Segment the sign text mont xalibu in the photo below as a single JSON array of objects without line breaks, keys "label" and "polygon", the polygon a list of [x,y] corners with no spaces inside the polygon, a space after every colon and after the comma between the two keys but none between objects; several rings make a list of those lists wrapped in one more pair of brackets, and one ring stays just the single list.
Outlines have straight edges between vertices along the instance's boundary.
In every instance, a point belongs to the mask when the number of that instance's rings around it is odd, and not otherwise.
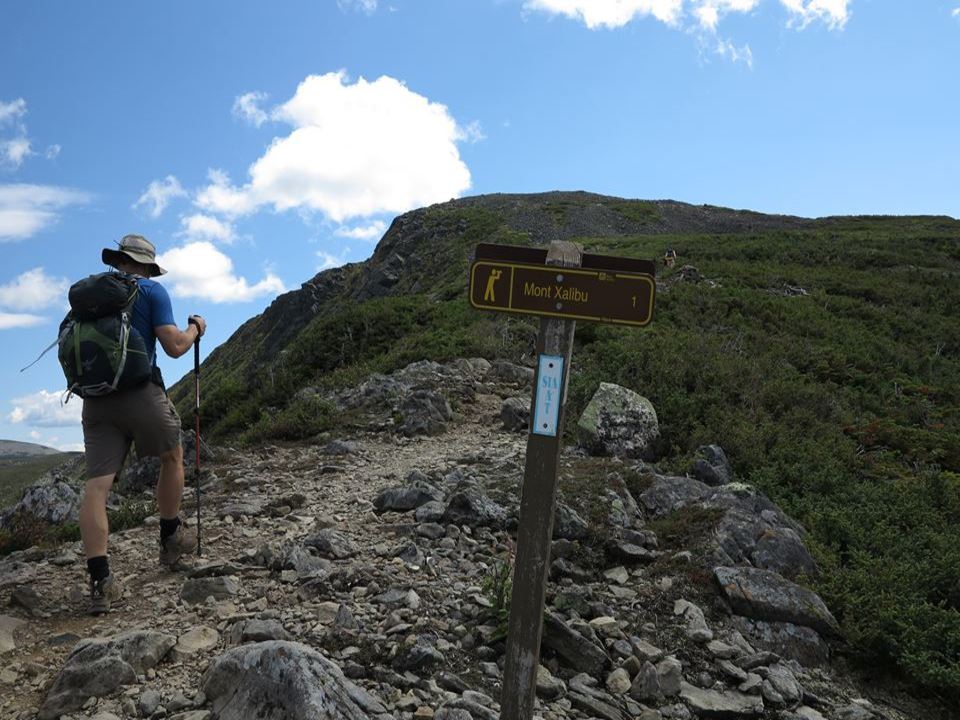
[{"label": "sign text mont xalibu", "polygon": [[650,261],[584,254],[582,267],[566,268],[544,265],[540,256],[546,254],[543,249],[493,245],[479,245],[470,272],[470,303],[478,309],[635,326],[646,326],[652,319],[655,292],[654,267]]}]

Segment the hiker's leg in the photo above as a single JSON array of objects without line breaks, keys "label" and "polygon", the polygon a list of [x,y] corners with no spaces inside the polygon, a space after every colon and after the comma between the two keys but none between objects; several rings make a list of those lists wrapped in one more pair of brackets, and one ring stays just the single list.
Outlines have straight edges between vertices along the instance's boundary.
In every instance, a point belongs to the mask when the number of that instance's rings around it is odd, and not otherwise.
[{"label": "hiker's leg", "polygon": [[111,474],[91,478],[87,481],[82,500],[79,516],[79,525],[85,554],[88,559],[107,555],[108,535],[109,531],[106,507],[108,497],[115,475]]},{"label": "hiker's leg", "polygon": [[178,446],[172,450],[159,454],[161,464],[157,489],[157,500],[160,519],[172,519],[178,516],[184,485],[183,451],[182,446]]}]

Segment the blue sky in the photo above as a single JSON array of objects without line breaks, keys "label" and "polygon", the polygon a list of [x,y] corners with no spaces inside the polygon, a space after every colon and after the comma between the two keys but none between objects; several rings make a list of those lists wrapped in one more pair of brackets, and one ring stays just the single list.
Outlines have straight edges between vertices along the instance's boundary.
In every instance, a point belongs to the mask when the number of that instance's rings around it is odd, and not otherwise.
[{"label": "blue sky", "polygon": [[[99,252],[130,231],[145,234],[160,248],[178,321],[197,311],[210,321],[204,356],[284,290],[294,289],[323,268],[368,257],[393,216],[409,209],[469,194],[580,189],[635,198],[663,198],[809,216],[840,214],[960,214],[960,0],[346,0],[129,3],[32,0],[0,4],[0,343],[0,437],[75,449],[82,443],[78,400],[59,405],[64,383],[53,351],[26,373],[17,372],[55,337],[70,282],[103,269]],[[160,363],[171,383],[192,369],[192,355]]]}]

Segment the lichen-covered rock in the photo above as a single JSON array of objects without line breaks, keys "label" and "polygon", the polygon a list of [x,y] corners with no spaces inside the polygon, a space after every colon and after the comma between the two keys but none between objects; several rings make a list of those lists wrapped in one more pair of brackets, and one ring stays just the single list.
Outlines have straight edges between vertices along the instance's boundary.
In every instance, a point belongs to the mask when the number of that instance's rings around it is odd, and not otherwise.
[{"label": "lichen-covered rock", "polygon": [[579,540],[586,537],[589,531],[589,524],[574,510],[564,503],[558,502],[556,506],[553,529],[553,539]]},{"label": "lichen-covered rock", "polygon": [[304,546],[314,548],[322,555],[329,558],[341,560],[349,558],[357,554],[358,550],[356,544],[344,533],[331,529],[324,529],[304,540]]},{"label": "lichen-covered rock", "polygon": [[486,376],[489,380],[526,387],[531,385],[535,374],[533,369],[511,363],[507,361],[498,360],[493,362]]},{"label": "lichen-covered rock", "polygon": [[576,670],[599,678],[610,662],[609,657],[600,644],[583,635],[563,621],[561,617],[548,610],[544,614],[542,646],[551,650],[564,659],[565,663]]},{"label": "lichen-covered rock", "polygon": [[507,518],[507,511],[502,507],[482,492],[479,488],[467,485],[462,487],[451,494],[447,501],[447,505],[442,518],[444,522],[458,525],[483,526],[501,526]]},{"label": "lichen-covered rock", "polygon": [[764,704],[761,696],[746,695],[736,691],[728,691],[723,693],[708,689],[702,689],[684,682],[681,684],[680,697],[695,713],[698,717],[737,720],[744,718],[761,717],[764,711]]},{"label": "lichen-covered rock", "polygon": [[579,444],[591,454],[636,458],[653,459],[653,443],[659,438],[659,426],[656,412],[650,401],[633,391],[611,383],[602,383],[577,422]]},{"label": "lichen-covered rock", "polygon": [[803,574],[816,575],[818,571],[816,564],[803,542],[801,526],[791,519],[764,495],[749,485],[734,482],[714,488],[698,480],[682,477],[654,476],[653,482],[638,496],[639,503],[652,517],[662,517],[686,508],[717,511],[719,516],[711,536],[713,549],[710,555],[711,564],[730,566],[742,563],[749,563],[759,568],[771,570],[789,578]]},{"label": "lichen-covered rock", "polygon": [[26,625],[25,621],[17,618],[4,615],[0,615],[0,654],[14,650],[16,648],[15,635],[18,630]]},{"label": "lichen-covered rock", "polygon": [[504,429],[511,431],[520,431],[528,429],[530,420],[530,402],[529,398],[511,397],[503,401],[501,405],[500,414],[501,421]]},{"label": "lichen-covered rock", "polygon": [[51,720],[80,707],[91,697],[101,697],[111,693],[122,685],[136,683],[137,676],[156,666],[176,644],[176,638],[171,635],[148,631],[133,631],[113,637],[81,640],[74,648],[50,689],[38,715],[41,720]]},{"label": "lichen-covered rock", "polygon": [[691,466],[690,473],[696,479],[710,486],[717,486],[724,485],[730,482],[733,476],[732,469],[725,453],[719,445],[707,445],[697,449]]},{"label": "lichen-covered rock", "polygon": [[443,396],[432,390],[421,389],[410,393],[404,400],[400,409],[403,420],[398,431],[409,437],[420,435],[436,435],[446,430],[446,423],[453,419],[453,414],[449,404]]},{"label": "lichen-covered rock", "polygon": [[799,662],[802,666],[813,667],[824,665],[830,657],[829,647],[816,630],[790,623],[755,620],[734,615],[733,621],[738,630],[748,637],[753,645],[761,649],[774,652],[779,656]]},{"label": "lichen-covered rock", "polygon": [[377,512],[395,511],[402,512],[413,510],[429,502],[442,500],[444,494],[436,487],[425,480],[415,480],[408,485],[386,488],[379,493],[373,501],[374,507]]},{"label": "lichen-covered rock", "polygon": [[735,613],[754,619],[791,623],[812,628],[818,632],[836,635],[839,631],[837,622],[819,596],[811,590],[800,586],[771,571],[747,567],[716,567],[714,573],[723,594]]},{"label": "lichen-covered rock", "polygon": [[181,592],[181,597],[187,604],[196,604],[204,602],[209,596],[217,600],[224,600],[237,595],[239,591],[239,585],[234,578],[223,576],[202,578],[188,578],[183,585]]},{"label": "lichen-covered rock", "polygon": [[203,677],[202,688],[218,720],[314,720],[318,718],[340,718],[344,720],[365,720],[371,717],[384,720],[391,717],[383,703],[347,679],[338,666],[309,646],[297,642],[268,641],[245,645],[231,650],[214,660]]},{"label": "lichen-covered rock", "polygon": [[77,521],[81,497],[74,488],[64,480],[55,477],[53,480],[36,483],[25,490],[19,501],[0,517],[0,528],[9,528],[17,522],[29,519],[35,522],[57,525]]}]

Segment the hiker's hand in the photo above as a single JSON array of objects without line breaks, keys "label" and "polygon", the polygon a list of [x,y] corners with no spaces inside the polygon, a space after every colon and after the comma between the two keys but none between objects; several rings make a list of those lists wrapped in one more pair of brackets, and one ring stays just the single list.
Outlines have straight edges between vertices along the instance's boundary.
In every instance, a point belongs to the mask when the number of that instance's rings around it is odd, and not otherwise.
[{"label": "hiker's hand", "polygon": [[202,337],[204,335],[206,327],[206,322],[201,316],[197,315],[191,315],[188,319],[188,324],[193,324],[197,326],[198,332],[198,337]]}]

